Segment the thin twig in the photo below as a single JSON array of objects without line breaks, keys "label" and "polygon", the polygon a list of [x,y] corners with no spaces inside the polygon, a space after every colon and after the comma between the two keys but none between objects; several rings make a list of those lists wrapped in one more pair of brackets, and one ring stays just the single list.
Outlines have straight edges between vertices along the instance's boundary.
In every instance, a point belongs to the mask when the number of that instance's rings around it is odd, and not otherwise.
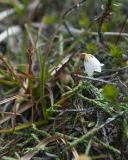
[{"label": "thin twig", "polygon": [[[66,22],[66,18],[71,12],[79,7],[81,7],[79,6],[86,2],[86,0],[83,0],[81,1],[80,2],[75,4],[67,10],[64,14],[62,18],[63,20],[64,25],[69,34],[76,40],[78,38],[70,31],[69,27]],[[84,45],[86,45],[82,42],[81,40],[81,44]]]},{"label": "thin twig", "polygon": [[99,40],[102,45],[106,48],[108,48],[107,43],[105,41],[104,35],[102,31],[102,26],[104,22],[110,14],[112,7],[111,8],[112,3],[112,0],[108,0],[106,3],[105,9],[103,11],[99,16],[97,19],[98,25],[98,30]]},{"label": "thin twig", "polygon": [[62,18],[63,18],[63,20],[75,9],[76,9],[82,4],[86,2],[86,0],[83,0],[79,2],[80,3],[75,4],[67,10],[64,14]]},{"label": "thin twig", "polygon": [[86,79],[92,81],[99,82],[107,84],[111,84],[115,85],[115,83],[108,81],[106,81],[102,79],[90,77],[84,76],[77,74],[73,74],[73,76],[74,76],[81,79]]},{"label": "thin twig", "polygon": [[[74,27],[70,25],[71,26],[68,26],[69,29],[73,34],[78,35],[87,35],[98,36],[98,33],[97,32],[93,32],[87,31],[84,29],[80,29],[74,28]],[[102,33],[106,36],[115,36],[115,37],[120,35],[122,37],[128,37],[128,33],[123,32],[119,33],[121,32],[104,32]],[[64,32],[68,32],[67,31],[64,27],[65,26],[61,26],[60,29],[60,31]]]},{"label": "thin twig", "polygon": [[128,14],[127,14],[122,25],[121,29],[119,33],[120,33],[118,36],[115,44],[117,45],[120,39],[120,36],[127,22],[128,16]]}]

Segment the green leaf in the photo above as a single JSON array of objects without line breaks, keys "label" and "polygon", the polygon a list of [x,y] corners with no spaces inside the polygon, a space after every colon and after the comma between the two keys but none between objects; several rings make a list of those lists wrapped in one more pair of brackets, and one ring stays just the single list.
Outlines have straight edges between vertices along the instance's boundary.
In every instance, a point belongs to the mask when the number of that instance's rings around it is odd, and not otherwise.
[{"label": "green leaf", "polygon": [[116,86],[112,85],[106,85],[103,90],[103,94],[105,98],[113,102],[117,102],[118,100],[119,92]]},{"label": "green leaf", "polygon": [[84,16],[84,17],[80,19],[79,23],[81,27],[84,27],[89,25],[89,20],[87,16]]},{"label": "green leaf", "polygon": [[88,43],[87,46],[87,53],[93,54],[97,52],[97,48],[95,44],[93,43]]},{"label": "green leaf", "polygon": [[110,44],[110,47],[111,55],[115,58],[121,59],[123,54],[123,53],[122,49],[117,46],[113,44]]}]

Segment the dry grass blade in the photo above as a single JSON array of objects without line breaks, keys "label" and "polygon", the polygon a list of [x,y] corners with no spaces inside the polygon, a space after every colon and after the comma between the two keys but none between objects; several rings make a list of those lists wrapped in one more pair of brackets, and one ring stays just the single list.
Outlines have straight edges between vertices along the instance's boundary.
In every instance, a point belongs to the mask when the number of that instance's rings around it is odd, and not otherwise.
[{"label": "dry grass blade", "polygon": [[52,89],[50,85],[49,84],[48,82],[47,84],[47,88],[49,92],[49,94],[51,105],[52,107],[54,104],[54,98]]},{"label": "dry grass blade", "polygon": [[[76,149],[74,147],[72,148],[71,149],[72,153],[74,157],[74,160],[79,160],[80,158],[78,153]],[[62,137],[61,140],[66,146],[66,143],[64,139]]]},{"label": "dry grass blade", "polygon": [[19,93],[18,95],[14,96],[13,96],[2,101],[0,101],[0,105],[11,101],[15,100],[15,103],[13,107],[13,114],[10,115],[6,117],[1,119],[0,122],[0,124],[2,124],[12,118],[13,120],[13,124],[14,124],[17,113],[18,115],[20,111],[20,114],[21,113],[25,111],[26,109],[27,111],[28,106],[27,108],[23,108],[20,110],[19,109],[21,102],[23,98],[23,96],[30,96],[26,94],[25,93],[28,86],[28,80],[27,80],[23,82],[23,87],[20,88]]},{"label": "dry grass blade", "polygon": [[[46,138],[39,143],[39,144],[34,147],[35,148],[37,148],[37,150],[45,148],[46,146],[47,145],[52,142],[57,140],[58,138],[56,136],[52,136],[47,138]],[[33,151],[31,154],[30,152],[26,154],[22,157],[21,158],[20,160],[29,160],[39,151]]]},{"label": "dry grass blade", "polygon": [[25,89],[22,81],[18,75],[17,77],[17,74],[13,68],[8,64],[1,53],[0,54],[0,59],[8,70],[13,76],[16,81],[17,79],[17,83],[18,81],[20,85]]},{"label": "dry grass blade", "polygon": [[[37,151],[30,152],[26,154],[22,157],[21,156],[21,160],[29,160],[40,150],[38,149],[43,149],[44,148],[50,143],[59,139],[57,136],[52,136],[47,138],[46,138],[39,143],[39,144],[34,147],[35,149],[36,147]],[[75,148],[73,147],[71,150],[73,155],[75,159],[75,160],[79,160],[79,156]],[[64,139],[62,138],[60,138],[61,141],[65,144],[66,144]]]},{"label": "dry grass blade", "polygon": [[[32,71],[32,67],[34,60],[35,54],[35,50],[33,46],[30,46],[28,49],[29,63],[28,71],[28,75],[31,76],[33,74]],[[32,94],[32,84],[31,79],[28,79],[29,84],[30,88],[29,86],[29,92],[31,97],[31,101],[32,113],[32,121],[34,121],[34,98]]]},{"label": "dry grass blade", "polygon": [[1,101],[0,100],[0,105],[14,100],[18,98],[22,97],[22,95],[16,95],[5,99]]},{"label": "dry grass blade", "polygon": [[[18,115],[22,113],[31,108],[31,106],[32,105],[28,104],[24,106],[15,114]],[[0,122],[0,124],[2,124],[11,119],[12,115],[10,115],[6,116],[6,117],[1,119]],[[13,112],[13,114],[14,114],[14,113]]]},{"label": "dry grass blade", "polygon": [[[21,103],[23,99],[24,98],[20,97],[18,99],[17,98],[13,107],[14,116],[13,114],[12,119],[12,123],[13,129],[15,129],[16,123],[16,119],[17,111],[19,110]],[[21,87],[19,91],[19,94],[24,95],[26,91],[26,90],[28,87],[28,79],[26,79],[23,83],[24,88]]]},{"label": "dry grass blade", "polygon": [[26,23],[24,26],[28,34],[32,47],[35,48],[35,42],[31,33],[29,30],[29,27]]},{"label": "dry grass blade", "polygon": [[74,157],[74,160],[79,160],[79,155],[76,149],[74,148],[71,149]]},{"label": "dry grass blade", "polygon": [[60,63],[56,66],[54,66],[51,70],[51,76],[53,76],[57,74],[64,66],[65,68],[65,65],[69,62],[70,58],[74,55],[73,54],[69,54],[71,55],[68,55],[60,61],[62,62]]},{"label": "dry grass blade", "polygon": [[[0,114],[4,114],[13,115],[16,113],[9,112],[6,112],[2,111],[4,112],[0,112]],[[15,114],[18,115],[22,115],[17,113]]]}]

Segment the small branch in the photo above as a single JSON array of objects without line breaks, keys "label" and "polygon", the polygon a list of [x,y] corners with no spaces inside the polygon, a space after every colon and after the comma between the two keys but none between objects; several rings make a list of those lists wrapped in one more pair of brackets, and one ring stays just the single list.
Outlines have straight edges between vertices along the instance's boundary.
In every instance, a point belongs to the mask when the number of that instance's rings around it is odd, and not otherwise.
[{"label": "small branch", "polygon": [[[82,34],[86,35],[85,34],[87,35],[98,36],[98,33],[97,32],[93,32],[87,31],[84,29],[79,29],[75,28],[70,25],[71,26],[68,26],[69,29],[73,34],[78,35],[84,35]],[[116,37],[120,35],[122,37],[128,37],[128,33],[123,32],[119,33],[121,32],[104,32],[102,33],[106,36],[115,36]],[[60,31],[64,32],[68,32],[67,31],[64,26],[61,26],[60,29]]]},{"label": "small branch", "polygon": [[128,14],[127,14],[122,25],[121,29],[119,33],[120,33],[118,36],[115,44],[117,45],[120,39],[120,36],[127,22],[128,16]]},{"label": "small branch", "polygon": [[109,48],[107,47],[107,43],[105,41],[104,35],[102,31],[102,26],[104,22],[110,14],[110,13],[112,9],[111,4],[112,6],[112,0],[108,0],[106,4],[105,8],[102,13],[101,13],[97,19],[98,25],[98,29],[99,41],[105,48]]},{"label": "small branch", "polygon": [[[124,33],[116,32],[104,32],[104,35],[107,36],[119,36],[119,35],[123,37],[128,37],[128,33]],[[97,36],[99,34],[96,32],[90,32],[91,35]]]},{"label": "small branch", "polygon": [[102,83],[115,85],[115,83],[108,81],[106,81],[102,79],[90,77],[80,75],[76,74],[73,74],[73,76],[81,79],[86,79],[91,81],[100,82]]},{"label": "small branch", "polygon": [[[63,20],[64,25],[69,34],[76,40],[77,39],[76,35],[75,35],[71,32],[69,27],[67,23],[66,22],[66,18],[71,12],[79,7],[81,7],[79,6],[86,2],[86,0],[84,0],[80,1],[80,2],[75,4],[67,10],[64,14],[62,18]],[[86,45],[82,42],[81,40],[81,45]]]},{"label": "small branch", "polygon": [[75,9],[76,9],[82,4],[86,2],[86,0],[83,0],[79,2],[80,3],[75,4],[67,10],[64,14],[62,18],[63,18],[64,21],[66,17]]}]

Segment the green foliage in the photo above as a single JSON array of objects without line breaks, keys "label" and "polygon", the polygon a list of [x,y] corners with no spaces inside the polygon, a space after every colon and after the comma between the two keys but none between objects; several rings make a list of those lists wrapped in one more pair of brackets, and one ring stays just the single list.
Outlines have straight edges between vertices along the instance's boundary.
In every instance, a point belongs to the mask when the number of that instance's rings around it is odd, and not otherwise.
[{"label": "green foliage", "polygon": [[102,30],[103,32],[107,32],[108,30],[108,26],[110,25],[106,22],[104,22],[102,26]]},{"label": "green foliage", "polygon": [[110,51],[112,58],[113,62],[117,65],[123,65],[124,62],[123,59],[124,50],[120,47],[116,45],[111,43],[109,46],[110,46]]},{"label": "green foliage", "polygon": [[103,90],[103,94],[105,98],[114,103],[118,101],[119,92],[116,86],[112,85],[106,85]]},{"label": "green foliage", "polygon": [[110,49],[112,57],[116,58],[117,59],[121,59],[122,58],[123,52],[121,48],[114,44],[110,44]]},{"label": "green foliage", "polygon": [[56,15],[45,15],[45,17],[43,19],[44,23],[48,24],[46,25],[51,25],[57,22],[58,22],[59,19],[58,18]]},{"label": "green foliage", "polygon": [[22,0],[22,3],[25,5],[29,5],[30,1],[31,0]]},{"label": "green foliage", "polygon": [[95,54],[97,51],[97,46],[93,43],[88,43],[87,46],[87,53],[91,54]]},{"label": "green foliage", "polygon": [[80,19],[79,24],[80,26],[84,28],[88,26],[89,24],[89,20],[87,16],[84,16],[84,17]]}]

